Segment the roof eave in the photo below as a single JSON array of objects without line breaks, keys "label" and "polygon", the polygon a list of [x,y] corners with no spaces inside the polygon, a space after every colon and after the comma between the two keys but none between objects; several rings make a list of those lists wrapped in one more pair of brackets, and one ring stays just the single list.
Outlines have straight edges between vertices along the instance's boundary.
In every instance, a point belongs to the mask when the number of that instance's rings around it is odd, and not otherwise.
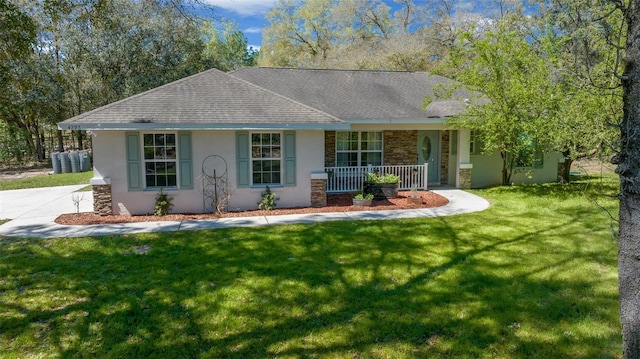
[{"label": "roof eave", "polygon": [[396,125],[417,124],[441,124],[445,123],[448,117],[434,117],[432,118],[406,119],[350,119],[344,120],[350,124],[392,124]]},{"label": "roof eave", "polygon": [[122,130],[120,131],[129,130],[194,130],[346,130],[350,129],[349,123],[319,123],[297,124],[285,124],[281,123],[265,124],[248,123],[242,124],[216,124],[212,123],[204,124],[178,124],[156,123],[86,123],[76,122],[70,123],[60,122],[57,127],[61,130],[84,130],[88,131],[107,130],[113,131]]}]

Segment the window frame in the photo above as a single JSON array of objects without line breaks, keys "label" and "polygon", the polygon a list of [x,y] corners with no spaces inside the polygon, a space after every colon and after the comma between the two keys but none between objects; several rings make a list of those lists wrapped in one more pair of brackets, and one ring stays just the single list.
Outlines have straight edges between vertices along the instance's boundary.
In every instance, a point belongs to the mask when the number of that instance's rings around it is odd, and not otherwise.
[{"label": "window frame", "polygon": [[[283,186],[284,180],[284,133],[281,131],[251,131],[249,135],[248,143],[249,147],[249,172],[250,186],[253,187],[279,187]],[[271,136],[277,134],[279,137],[279,144],[275,145],[273,143],[269,144],[269,153],[273,156],[274,147],[279,147],[279,157],[275,157],[271,156],[267,157],[254,157],[254,135],[259,135],[262,142],[262,135],[267,135]],[[255,180],[256,173],[254,171],[255,167],[254,163],[259,161],[265,162],[266,161],[279,162],[279,167],[278,171],[269,170],[272,177],[274,173],[278,173],[279,182],[265,182],[257,183]],[[261,143],[256,146],[263,148],[266,146]],[[267,173],[267,171],[262,171],[263,175]]]},{"label": "window frame", "polygon": [[[335,152],[335,163],[336,167],[359,167],[371,165],[374,166],[380,166],[384,165],[384,138],[383,131],[336,131]],[[346,164],[340,164],[339,155],[347,153],[356,153],[356,165]],[[341,144],[340,139],[340,134],[347,134],[347,140],[350,142],[356,143],[358,149],[340,149]],[[379,153],[380,160],[379,163],[367,163],[363,164],[362,156],[365,152],[367,154]],[[379,149],[372,150],[370,149],[363,149],[363,143],[379,143]],[[363,133],[379,135],[379,139],[370,140],[368,139],[363,140]],[[353,133],[357,133],[357,138],[354,142],[351,137]]]},{"label": "window frame", "polygon": [[[175,131],[154,131],[152,132],[142,132],[140,144],[141,148],[141,158],[143,182],[143,186],[144,190],[157,190],[162,188],[169,189],[180,189],[180,165],[179,140],[179,134]],[[173,163],[175,171],[172,175],[174,178],[175,184],[169,185],[170,184],[157,186],[157,174],[155,175],[156,179],[156,185],[149,185],[148,180],[149,173],[147,171],[147,163]],[[174,141],[172,145],[174,151],[173,158],[155,158],[156,149],[154,152],[154,159],[148,159],[146,150],[149,148],[171,148],[166,145],[166,140],[164,146],[157,146],[155,143],[155,139],[157,135],[173,135]],[[153,136],[154,141],[153,146],[146,146],[146,136]],[[168,182],[169,181],[168,172],[164,172]]]},{"label": "window frame", "polygon": [[518,141],[525,140],[529,142],[529,146],[526,150],[520,151],[516,154],[514,154],[515,158],[514,168],[521,169],[539,169],[544,167],[544,153],[539,150],[539,146],[537,143],[537,141],[527,134],[521,134],[518,139]]},{"label": "window frame", "polygon": [[479,150],[480,145],[480,141],[478,139],[478,134],[479,130],[470,130],[469,145],[469,151],[470,155],[480,155],[481,153],[480,148]]}]

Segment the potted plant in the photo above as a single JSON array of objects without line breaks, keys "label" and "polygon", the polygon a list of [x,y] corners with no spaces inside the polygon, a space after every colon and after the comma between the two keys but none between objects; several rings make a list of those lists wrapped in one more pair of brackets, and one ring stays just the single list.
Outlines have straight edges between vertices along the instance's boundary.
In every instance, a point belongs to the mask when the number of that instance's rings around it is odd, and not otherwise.
[{"label": "potted plant", "polygon": [[356,206],[371,206],[374,195],[370,193],[366,193],[360,192],[353,196],[353,205]]},{"label": "potted plant", "polygon": [[400,181],[400,177],[394,174],[388,174],[380,175],[374,171],[366,174],[363,191],[365,193],[369,193],[373,194],[375,199],[396,198],[398,195],[398,190]]}]

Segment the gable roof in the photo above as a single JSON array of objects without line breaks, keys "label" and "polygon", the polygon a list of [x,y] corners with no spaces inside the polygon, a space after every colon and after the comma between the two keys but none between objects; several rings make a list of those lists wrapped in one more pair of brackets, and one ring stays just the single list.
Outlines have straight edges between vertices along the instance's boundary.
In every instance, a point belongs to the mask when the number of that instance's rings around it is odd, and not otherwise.
[{"label": "gable roof", "polygon": [[393,123],[428,122],[442,122],[445,118],[459,115],[466,107],[465,101],[453,98],[469,99],[475,95],[463,88],[456,90],[452,98],[445,100],[434,99],[423,111],[422,107],[426,96],[434,97],[434,88],[441,84],[446,86],[452,84],[452,80],[424,72],[411,72],[356,70],[303,69],[290,68],[244,68],[230,73],[233,75],[297,101],[318,109],[348,122],[376,123],[382,121],[389,121]]},{"label": "gable roof", "polygon": [[211,69],[107,105],[63,121],[58,124],[59,129],[77,129],[88,130],[117,129],[121,130],[134,129],[256,129],[349,129],[348,124],[331,115],[218,70]]}]

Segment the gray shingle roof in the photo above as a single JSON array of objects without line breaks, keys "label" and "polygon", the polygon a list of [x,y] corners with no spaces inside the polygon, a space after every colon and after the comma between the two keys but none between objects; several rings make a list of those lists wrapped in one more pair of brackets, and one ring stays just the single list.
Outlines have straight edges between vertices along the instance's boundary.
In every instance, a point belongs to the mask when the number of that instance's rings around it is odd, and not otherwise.
[{"label": "gray shingle roof", "polygon": [[349,126],[338,118],[220,71],[211,69],[90,111],[59,123],[61,129],[168,129],[276,128],[345,129]]},{"label": "gray shingle roof", "polygon": [[433,88],[439,84],[447,85],[452,83],[450,79],[421,72],[372,71],[362,70],[292,69],[288,68],[244,68],[230,73],[233,75],[292,99],[323,111],[343,120],[394,120],[398,122],[405,120],[412,120],[436,118],[441,119],[457,115],[465,108],[464,99],[470,98],[474,95],[464,88],[457,90],[450,99],[432,101],[423,112],[422,107],[426,96],[433,96]]}]

